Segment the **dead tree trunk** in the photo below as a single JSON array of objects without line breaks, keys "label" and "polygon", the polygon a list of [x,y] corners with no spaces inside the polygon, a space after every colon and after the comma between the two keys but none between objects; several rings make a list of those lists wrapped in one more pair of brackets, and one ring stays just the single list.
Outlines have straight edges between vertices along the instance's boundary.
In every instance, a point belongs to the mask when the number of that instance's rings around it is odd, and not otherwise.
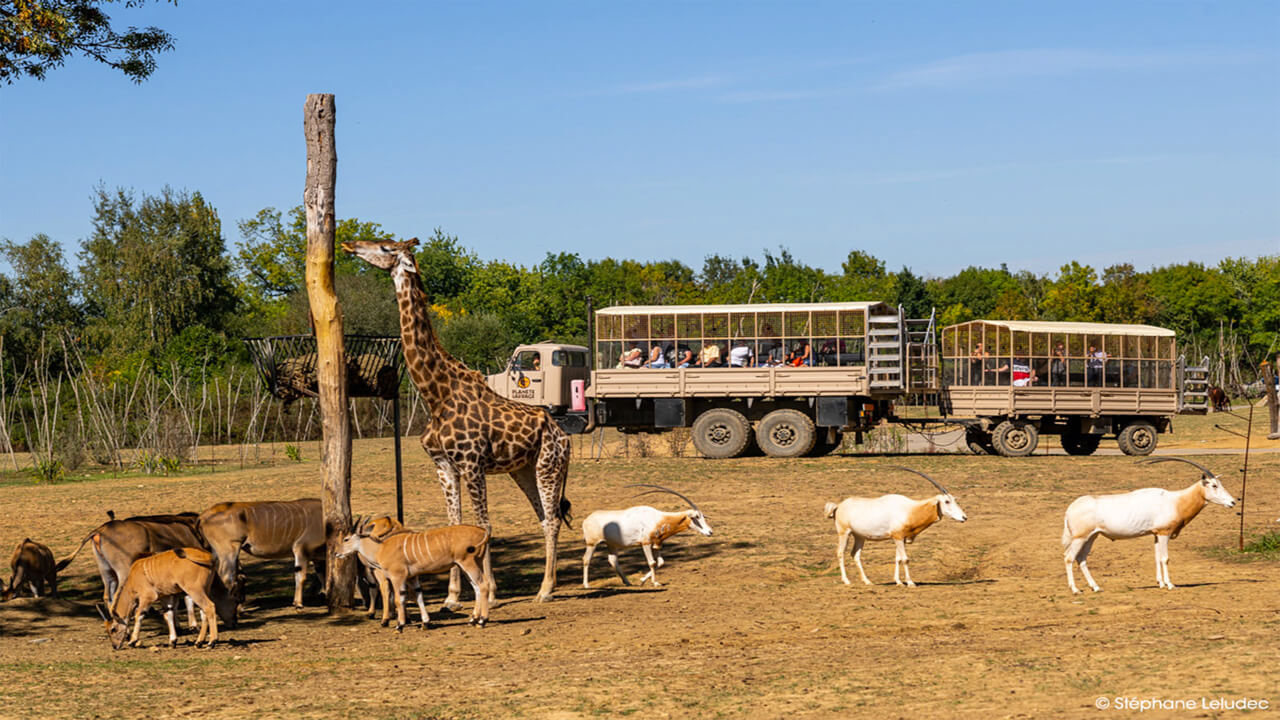
[{"label": "dead tree trunk", "polygon": [[322,505],[328,540],[325,588],[326,599],[330,612],[353,605],[355,579],[355,558],[339,560],[334,556],[342,537],[350,528],[352,519],[350,501],[351,434],[347,392],[343,338],[343,318],[334,287],[336,149],[334,136],[335,122],[335,104],[333,94],[312,94],[307,96],[304,108],[304,128],[307,152],[307,168],[304,198],[307,226],[306,285],[317,345],[317,379],[322,421]]}]

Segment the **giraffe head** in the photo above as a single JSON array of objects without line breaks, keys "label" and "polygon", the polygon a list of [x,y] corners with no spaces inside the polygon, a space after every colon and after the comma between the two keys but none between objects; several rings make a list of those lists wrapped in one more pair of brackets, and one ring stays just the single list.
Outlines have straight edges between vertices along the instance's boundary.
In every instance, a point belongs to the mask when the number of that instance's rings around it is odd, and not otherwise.
[{"label": "giraffe head", "polygon": [[354,255],[374,266],[390,272],[399,267],[403,267],[408,270],[416,271],[416,261],[414,257],[414,249],[420,241],[416,238],[404,241],[358,241],[342,243],[342,249],[346,252]]}]

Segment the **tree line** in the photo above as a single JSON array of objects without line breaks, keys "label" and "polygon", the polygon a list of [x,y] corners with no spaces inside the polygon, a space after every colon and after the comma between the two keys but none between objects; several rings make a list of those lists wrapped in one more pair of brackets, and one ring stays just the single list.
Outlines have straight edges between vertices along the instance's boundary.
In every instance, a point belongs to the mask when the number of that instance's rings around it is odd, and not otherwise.
[{"label": "tree line", "polygon": [[[121,466],[124,450],[171,453],[188,441],[220,442],[307,437],[312,426],[265,408],[249,394],[261,393],[241,337],[310,333],[304,281],[305,218],[301,205],[284,211],[269,207],[236,223],[241,239],[230,246],[219,213],[197,192],[165,189],[153,195],[100,187],[94,192],[92,230],[70,259],[59,242],[41,233],[23,242],[0,240],[0,252],[11,268],[0,276],[0,450],[41,450],[49,463],[60,446],[84,446],[101,462]],[[838,271],[810,266],[785,249],[763,250],[760,257],[707,256],[698,270],[677,260],[584,259],[576,253],[550,252],[533,267],[481,257],[439,227],[417,247],[418,262],[445,347],[477,370],[497,371],[518,343],[547,340],[586,344],[589,306],[879,300],[902,305],[911,318],[936,314],[940,326],[975,318],[1146,323],[1175,329],[1188,360],[1213,357],[1219,382],[1250,383],[1256,363],[1280,350],[1280,255],[1224,259],[1214,267],[1190,261],[1139,271],[1129,263],[1098,269],[1070,260],[1052,275],[1005,268],[967,267],[948,277],[921,277],[905,266],[895,272],[867,250],[851,249]],[[349,334],[398,335],[398,312],[389,276],[338,251],[335,280]],[[336,242],[398,239],[375,222],[348,218],[337,223]],[[385,409],[375,409],[365,423],[384,428]],[[178,441],[160,436],[174,425],[184,428]],[[165,413],[181,422],[156,423]]]}]

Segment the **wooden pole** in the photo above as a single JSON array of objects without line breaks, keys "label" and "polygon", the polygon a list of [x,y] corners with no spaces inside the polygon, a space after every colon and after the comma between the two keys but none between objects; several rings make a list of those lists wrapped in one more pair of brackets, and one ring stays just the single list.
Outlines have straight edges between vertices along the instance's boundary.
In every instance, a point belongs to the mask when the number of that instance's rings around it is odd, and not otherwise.
[{"label": "wooden pole", "polygon": [[334,137],[335,107],[333,94],[309,94],[304,105],[304,130],[307,152],[307,168],[304,198],[307,226],[306,284],[317,347],[317,374],[322,423],[321,470],[323,483],[322,505],[328,543],[325,586],[326,601],[330,611],[352,606],[355,586],[355,558],[338,560],[335,555],[342,537],[351,527],[350,487],[351,437],[343,338],[343,318],[334,287],[336,150]]}]

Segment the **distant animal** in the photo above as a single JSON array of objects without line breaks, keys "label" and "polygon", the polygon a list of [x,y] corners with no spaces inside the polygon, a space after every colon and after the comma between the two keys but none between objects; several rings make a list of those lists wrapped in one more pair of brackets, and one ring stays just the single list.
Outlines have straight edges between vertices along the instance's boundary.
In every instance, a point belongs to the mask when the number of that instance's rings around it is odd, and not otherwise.
[{"label": "distant animal", "polygon": [[46,546],[27,538],[17,545],[11,557],[10,565],[12,574],[9,584],[0,597],[1,601],[7,601],[20,591],[24,583],[28,586],[33,596],[38,598],[45,594],[46,583],[52,595],[57,596],[57,572],[52,551]]},{"label": "distant animal", "polygon": [[617,565],[618,552],[626,548],[640,546],[644,552],[649,570],[639,581],[641,585],[650,578],[655,587],[661,585],[656,577],[656,569],[664,564],[661,552],[663,543],[672,536],[691,527],[706,537],[714,533],[701,510],[685,496],[673,490],[650,484],[634,484],[627,487],[646,487],[657,488],[639,495],[665,493],[677,496],[689,504],[690,510],[671,513],[661,511],[649,506],[636,506],[616,511],[602,510],[591,513],[582,523],[586,548],[583,560],[583,587],[589,588],[589,566],[596,546],[603,541],[608,549],[608,561],[625,585],[631,585]]},{"label": "distant animal", "polygon": [[306,498],[290,501],[231,502],[217,503],[199,515],[198,527],[213,554],[217,571],[226,587],[236,587],[241,550],[259,558],[294,557],[295,590],[293,606],[301,609],[304,583],[310,558],[318,564],[323,564],[326,535],[320,499]]},{"label": "distant animal", "polygon": [[1227,412],[1231,409],[1229,400],[1226,393],[1221,387],[1215,386],[1209,386],[1207,393],[1213,411],[1218,412]]},{"label": "distant animal", "polygon": [[[380,583],[384,608],[389,604],[388,594],[393,592],[397,613],[397,633],[406,626],[405,595],[410,579],[425,574],[438,574],[449,570],[456,565],[470,580],[476,595],[476,605],[470,620],[471,624],[482,626],[488,622],[489,596],[488,579],[484,571],[484,558],[488,551],[489,533],[484,528],[468,525],[452,525],[420,532],[399,528],[388,529],[382,534],[375,534],[375,530],[389,526],[366,523],[344,537],[336,557],[343,558],[357,553],[384,574]],[[419,597],[423,629],[427,627],[430,619]]]},{"label": "distant animal", "polygon": [[[179,548],[141,558],[134,563],[108,611],[99,604],[98,609],[106,625],[113,648],[120,649],[127,645],[134,646],[138,643],[142,616],[153,603],[163,600],[165,608],[164,615],[169,631],[169,646],[176,646],[177,637],[174,616],[178,598],[184,594],[192,598],[201,611],[201,627],[195,643],[198,647],[208,636],[210,648],[218,641],[218,619],[233,623],[238,600],[221,582],[214,570],[212,555],[204,550],[193,548]],[[129,617],[133,615],[133,631],[129,633]]]},{"label": "distant animal", "polygon": [[[198,514],[191,512],[171,514],[135,516],[118,521],[113,511],[107,510],[109,521],[89,532],[72,554],[57,563],[56,570],[60,571],[66,568],[87,544],[91,545],[104,587],[104,602],[110,604],[134,562],[143,556],[181,547],[205,547],[205,542],[197,526]],[[188,601],[188,620],[192,628],[196,626],[193,605]]]},{"label": "distant animal", "polygon": [[915,587],[909,572],[906,544],[912,542],[923,531],[946,516],[958,522],[965,522],[967,517],[952,494],[925,473],[903,467],[893,468],[921,475],[939,490],[940,494],[917,500],[896,493],[873,498],[849,497],[839,503],[827,503],[825,507],[826,518],[834,518],[837,535],[837,550],[842,580],[847,585],[851,584],[846,571],[845,560],[848,538],[854,537],[853,556],[864,584],[871,584],[863,569],[860,556],[864,541],[893,540],[896,548],[894,582],[901,586],[900,569],[908,587]]},{"label": "distant animal", "polygon": [[1216,475],[1202,465],[1182,458],[1162,457],[1143,461],[1148,464],[1175,461],[1192,465],[1202,472],[1202,477],[1192,485],[1180,491],[1171,491],[1159,488],[1146,488],[1119,494],[1081,496],[1073,501],[1065,512],[1062,540],[1067,577],[1072,594],[1081,592],[1074,581],[1073,561],[1077,563],[1091,589],[1096,592],[1102,591],[1090,574],[1086,564],[1087,557],[1096,538],[1100,535],[1111,540],[1132,538],[1150,534],[1155,537],[1155,558],[1157,585],[1161,588],[1174,589],[1168,571],[1168,544],[1210,501],[1228,508],[1235,506],[1235,499],[1225,489]]}]

